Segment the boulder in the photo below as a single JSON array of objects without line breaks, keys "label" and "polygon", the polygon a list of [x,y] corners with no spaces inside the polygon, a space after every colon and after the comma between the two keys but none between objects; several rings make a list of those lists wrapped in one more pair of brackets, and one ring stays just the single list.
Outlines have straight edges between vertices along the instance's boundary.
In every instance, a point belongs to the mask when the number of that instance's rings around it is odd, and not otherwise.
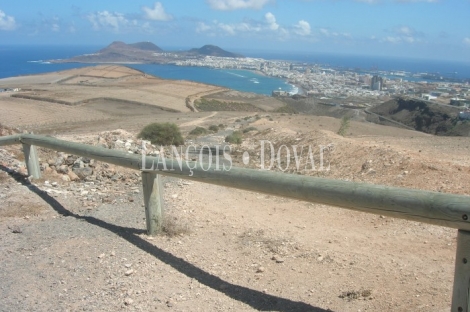
[{"label": "boulder", "polygon": [[89,167],[85,167],[83,168],[74,168],[73,171],[79,178],[83,180],[92,175],[93,173],[93,169]]},{"label": "boulder", "polygon": [[79,158],[74,162],[73,167],[74,169],[79,168],[84,168],[85,166],[83,160],[82,162],[82,158]]},{"label": "boulder", "polygon": [[61,166],[57,167],[57,172],[63,174],[67,174],[69,171],[69,169],[67,165],[59,165]]},{"label": "boulder", "polygon": [[73,171],[69,171],[68,174],[69,177],[71,181],[76,181],[80,180],[80,179],[77,174],[76,175]]},{"label": "boulder", "polygon": [[57,159],[56,157],[55,163],[56,164],[54,164],[56,168],[57,168],[65,163],[65,159],[62,157],[58,157]]},{"label": "boulder", "polygon": [[77,160],[77,156],[71,155],[70,157],[69,155],[65,161],[65,164],[69,166],[73,165],[76,160]]}]

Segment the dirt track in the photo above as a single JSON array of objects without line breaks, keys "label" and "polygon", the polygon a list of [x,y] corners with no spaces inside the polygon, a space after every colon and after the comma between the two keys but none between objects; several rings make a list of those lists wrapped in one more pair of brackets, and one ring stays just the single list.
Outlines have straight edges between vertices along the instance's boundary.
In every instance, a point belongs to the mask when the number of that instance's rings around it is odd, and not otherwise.
[{"label": "dirt track", "polygon": [[[144,233],[145,221],[138,175],[120,168],[112,169],[133,178],[117,181],[62,182],[59,175],[48,175],[31,186],[15,173],[6,173],[22,158],[18,147],[0,148],[0,257],[0,311],[24,310],[63,311],[67,310],[114,311],[118,309],[134,311],[162,310],[167,311],[253,311],[449,311],[453,278],[456,230],[311,204],[205,184],[165,179],[165,196],[167,215],[176,236],[147,237]],[[365,123],[352,122],[345,138],[336,135],[341,120],[325,117],[270,114],[250,123],[234,121],[253,114],[240,112],[220,113],[216,115],[163,113],[156,118],[188,125],[182,129],[187,132],[197,125],[226,124],[231,128],[254,126],[260,130],[248,133],[241,148],[255,153],[262,138],[277,144],[334,144],[334,150],[329,156],[331,171],[309,174],[331,178],[463,194],[468,194],[470,166],[468,138],[435,137],[417,132]],[[115,110],[112,118],[95,123],[73,123],[74,127],[55,123],[52,117],[69,107],[53,109],[42,115],[52,104],[45,104],[35,111],[33,105],[28,108],[42,120],[26,121],[20,126],[58,132],[68,131],[60,137],[73,141],[93,142],[100,131],[115,129],[119,126],[136,134],[140,125],[150,120],[149,111],[133,112],[132,120]],[[95,116],[109,116],[103,103],[88,106]],[[45,179],[59,182],[55,192],[45,193]],[[41,152],[40,158],[47,159],[53,154]],[[241,165],[241,158],[234,157],[234,165]],[[71,114],[84,107],[70,107]]]}]

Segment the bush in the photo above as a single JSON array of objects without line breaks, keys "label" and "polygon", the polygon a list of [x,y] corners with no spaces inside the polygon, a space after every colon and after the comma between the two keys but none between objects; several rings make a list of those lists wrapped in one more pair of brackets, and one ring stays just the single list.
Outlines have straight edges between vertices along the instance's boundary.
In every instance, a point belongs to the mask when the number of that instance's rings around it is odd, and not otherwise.
[{"label": "bush", "polygon": [[189,134],[191,136],[198,136],[202,135],[207,134],[208,131],[205,128],[201,127],[196,127],[196,128],[190,131]]},{"label": "bush", "polygon": [[176,146],[184,144],[184,140],[179,129],[177,125],[173,123],[153,123],[144,127],[137,137],[151,141],[152,144],[161,145],[176,145]]},{"label": "bush", "polygon": [[216,125],[211,125],[209,128],[210,131],[217,132],[219,131],[219,127]]},{"label": "bush", "polygon": [[234,131],[231,135],[229,135],[225,138],[225,142],[235,144],[241,144],[243,140],[242,137],[242,133],[238,131]]},{"label": "bush", "polygon": [[218,125],[219,129],[225,129],[225,125],[224,124],[220,124]]},{"label": "bush", "polygon": [[246,133],[251,131],[255,131],[259,130],[255,127],[252,126],[244,129],[243,128],[243,133]]},{"label": "bush", "polygon": [[274,112],[281,113],[298,114],[298,112],[293,108],[287,105],[286,105],[284,106],[283,106],[275,110]]},{"label": "bush", "polygon": [[349,125],[350,117],[346,116],[344,116],[341,121],[340,129],[338,130],[337,134],[342,135],[340,136],[345,136],[350,124]]}]

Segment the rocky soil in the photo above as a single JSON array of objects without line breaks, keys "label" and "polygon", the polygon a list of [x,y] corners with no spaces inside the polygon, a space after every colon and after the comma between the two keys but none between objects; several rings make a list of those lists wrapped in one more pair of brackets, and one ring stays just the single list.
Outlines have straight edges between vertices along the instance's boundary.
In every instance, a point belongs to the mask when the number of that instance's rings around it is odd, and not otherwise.
[{"label": "rocky soil", "polygon": [[[140,173],[88,159],[38,148],[43,178],[36,180],[28,179],[20,146],[0,147],[0,311],[147,311],[151,310],[176,311],[449,311],[452,289],[456,230],[296,201],[271,196],[171,178],[164,178],[165,216],[163,234],[155,237],[146,236]],[[291,166],[286,172],[291,173],[464,194],[468,194],[470,163],[467,157],[469,141],[441,141],[414,135],[397,139],[380,136],[341,137],[330,131],[312,130],[298,116],[295,122],[286,117],[253,116],[241,122],[229,121],[229,129],[254,127],[258,130],[247,132],[242,146],[232,146],[234,165],[245,166],[242,153],[247,150],[251,156],[247,166],[260,169],[260,140],[270,140],[277,151],[281,145],[325,146],[324,159],[330,170],[299,170]],[[59,138],[140,154],[142,143],[133,134],[122,129],[81,135],[68,135]],[[284,148],[281,163],[275,163],[272,170],[282,171],[288,163]],[[147,152],[155,155],[160,151],[147,143]],[[223,135],[218,135],[212,143],[223,141]],[[13,130],[4,128],[4,134],[12,134]],[[318,165],[319,154],[317,150],[314,155]]]}]

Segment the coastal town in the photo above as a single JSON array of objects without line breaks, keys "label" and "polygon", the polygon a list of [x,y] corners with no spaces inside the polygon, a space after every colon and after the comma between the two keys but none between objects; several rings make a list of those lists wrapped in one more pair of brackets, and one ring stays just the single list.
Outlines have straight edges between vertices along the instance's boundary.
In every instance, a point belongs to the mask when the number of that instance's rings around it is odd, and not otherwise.
[{"label": "coastal town", "polygon": [[[403,95],[444,104],[465,107],[470,107],[470,86],[468,82],[461,81],[457,82],[426,73],[414,74],[402,71],[386,71],[333,68],[316,64],[301,63],[278,60],[267,60],[260,58],[241,58],[209,56],[204,57],[174,60],[174,64],[180,66],[194,66],[221,69],[236,69],[251,70],[266,76],[282,78],[298,88],[300,96],[309,96],[324,100],[356,98],[385,99],[392,96]],[[273,90],[273,96],[293,96],[293,94],[283,90]]]},{"label": "coastal town", "polygon": [[336,66],[332,64],[311,63],[307,62],[246,57],[242,55],[227,51],[217,46],[208,45],[183,51],[166,51],[150,42],[141,42],[130,44],[117,41],[94,53],[76,56],[69,59],[49,60],[53,63],[84,63],[99,64],[103,63],[142,64],[167,64],[186,67],[203,67],[230,70],[250,70],[258,74],[286,80],[292,87],[288,90],[280,89],[271,91],[273,97],[307,97],[317,102],[335,105],[346,105],[363,108],[380,103],[396,96],[404,96],[444,105],[450,105],[465,108],[470,107],[470,78],[458,78],[454,73],[444,74],[425,72],[411,72],[397,69],[391,70],[378,69],[376,65],[371,68],[353,68]]}]

